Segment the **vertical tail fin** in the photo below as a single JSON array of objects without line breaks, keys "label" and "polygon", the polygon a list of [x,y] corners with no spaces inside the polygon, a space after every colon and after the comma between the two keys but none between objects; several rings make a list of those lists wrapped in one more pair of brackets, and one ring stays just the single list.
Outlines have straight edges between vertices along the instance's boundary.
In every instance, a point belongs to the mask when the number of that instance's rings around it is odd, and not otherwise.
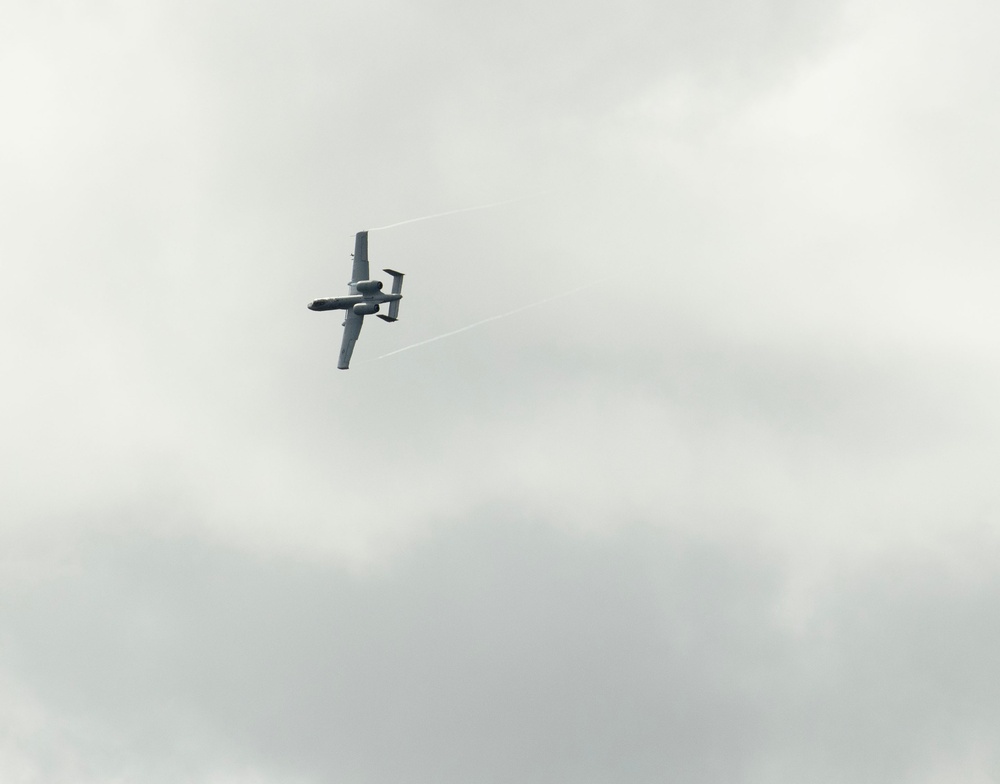
[{"label": "vertical tail fin", "polygon": [[383,271],[389,274],[393,277],[393,284],[391,293],[396,294],[400,293],[404,274],[391,269],[384,269]]}]

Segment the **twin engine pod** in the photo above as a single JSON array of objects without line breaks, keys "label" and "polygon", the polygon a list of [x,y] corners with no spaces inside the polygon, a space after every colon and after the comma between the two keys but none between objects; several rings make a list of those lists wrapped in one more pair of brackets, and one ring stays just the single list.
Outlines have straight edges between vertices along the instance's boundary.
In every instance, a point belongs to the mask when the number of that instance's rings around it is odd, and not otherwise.
[{"label": "twin engine pod", "polygon": [[365,295],[377,293],[383,289],[383,283],[379,280],[368,280],[364,281],[361,281],[355,284],[355,288],[358,293]]},{"label": "twin engine pod", "polygon": [[[355,283],[354,288],[358,294],[366,296],[376,294],[382,290],[384,284],[379,280],[366,280]],[[380,309],[379,304],[370,302],[363,302],[352,305],[352,309],[355,314],[362,315],[369,315],[377,313]]]}]

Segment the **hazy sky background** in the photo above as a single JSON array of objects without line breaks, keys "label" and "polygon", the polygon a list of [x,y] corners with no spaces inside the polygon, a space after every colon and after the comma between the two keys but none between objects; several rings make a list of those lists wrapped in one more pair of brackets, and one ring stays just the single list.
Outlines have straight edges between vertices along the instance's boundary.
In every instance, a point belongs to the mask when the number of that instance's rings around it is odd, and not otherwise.
[{"label": "hazy sky background", "polygon": [[[994,2],[514,2],[492,5],[450,2],[13,2],[0,9],[0,351],[4,372],[0,434],[0,778],[5,782],[597,783],[988,782],[1000,780],[1000,618],[998,286],[1000,8]],[[336,370],[341,317],[305,309],[310,299],[343,294],[356,230],[508,198],[514,203],[371,233],[371,264],[407,273],[398,324],[367,320],[349,373]],[[379,361],[380,355],[597,280],[573,296]]]}]

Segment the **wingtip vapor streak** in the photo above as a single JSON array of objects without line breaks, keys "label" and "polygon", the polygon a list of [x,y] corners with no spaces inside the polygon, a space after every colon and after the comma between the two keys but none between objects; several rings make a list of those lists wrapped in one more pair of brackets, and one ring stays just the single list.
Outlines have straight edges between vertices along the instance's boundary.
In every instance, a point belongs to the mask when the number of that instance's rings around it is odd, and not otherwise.
[{"label": "wingtip vapor streak", "polygon": [[[308,308],[315,311],[336,310],[345,310],[344,332],[337,368],[348,370],[354,347],[360,333],[365,315],[377,314],[379,318],[392,323],[398,319],[399,301],[402,297],[401,292],[403,273],[390,269],[383,270],[393,277],[391,293],[382,293],[383,281],[369,279],[368,242],[368,231],[360,231],[356,235],[352,277],[349,283],[349,296],[319,299],[309,303]],[[387,315],[379,314],[380,306],[389,302]]]}]

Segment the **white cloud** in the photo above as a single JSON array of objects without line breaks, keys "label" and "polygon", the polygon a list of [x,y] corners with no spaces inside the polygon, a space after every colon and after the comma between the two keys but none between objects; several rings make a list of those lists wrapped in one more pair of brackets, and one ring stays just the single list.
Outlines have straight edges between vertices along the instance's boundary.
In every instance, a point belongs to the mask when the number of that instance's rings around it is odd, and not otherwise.
[{"label": "white cloud", "polygon": [[[397,778],[413,762],[429,780],[508,770],[504,738],[546,778],[663,773],[662,732],[686,738],[685,780],[785,780],[822,767],[832,781],[989,771],[991,711],[962,713],[972,681],[947,681],[940,668],[955,656],[896,613],[935,612],[931,632],[971,640],[993,597],[991,583],[960,584],[959,573],[981,571],[998,501],[988,467],[996,463],[995,146],[993,7],[971,0],[954,5],[648,4],[476,8],[429,5],[204,4],[188,8],[23,8],[4,28],[0,88],[10,119],[0,130],[3,364],[3,586],[28,591],[8,643],[33,655],[6,663],[15,738],[35,729],[50,740],[6,761],[11,776],[173,776],[177,771],[132,720],[203,743],[192,752],[200,776]],[[371,258],[409,273],[401,321],[367,325],[350,373],[333,369],[340,321],[303,305],[342,286],[354,230],[542,191],[519,203],[376,233]],[[370,704],[348,679],[334,681],[362,715],[357,726],[310,692],[338,635],[312,623],[313,600],[376,650],[336,649],[370,675]],[[611,274],[606,285],[376,363],[365,360]],[[935,720],[914,692],[927,677],[959,718],[940,755],[918,753]],[[941,590],[906,573],[898,591],[843,576],[896,569],[898,553],[922,553]],[[588,603],[610,597],[648,626],[632,631],[603,613],[598,628],[625,641],[587,637]],[[546,521],[522,541],[487,541],[511,519]],[[325,720],[357,743],[335,759],[321,746]],[[261,728],[298,709],[319,717],[272,738]],[[402,738],[398,748],[378,747],[381,703]],[[692,684],[652,660],[690,654]],[[166,694],[188,702],[153,721],[147,707]],[[449,758],[446,740],[466,732],[474,751]],[[712,762],[703,746],[721,733],[731,753]],[[898,673],[885,650],[925,657]],[[80,755],[37,774],[62,744]],[[862,685],[885,678],[884,703],[872,704]],[[260,607],[281,626],[274,636],[253,625]],[[441,601],[435,639],[416,629]],[[157,536],[171,543],[162,562],[144,550]],[[67,700],[79,725],[50,723]],[[885,727],[908,710],[918,717],[895,735]],[[825,726],[799,721],[826,700]],[[530,615],[535,598],[567,625]],[[671,587],[635,574],[681,573]],[[62,647],[75,630],[85,643],[69,657]],[[875,752],[883,740],[894,749],[880,769]],[[870,623],[850,603],[876,602]],[[132,687],[106,681],[109,661]],[[189,577],[210,605],[183,593]],[[535,546],[557,575],[527,558]],[[741,742],[738,729],[771,717]],[[461,605],[466,585],[484,605]],[[538,621],[524,627],[511,605]],[[254,763],[232,761],[261,747]]]}]

